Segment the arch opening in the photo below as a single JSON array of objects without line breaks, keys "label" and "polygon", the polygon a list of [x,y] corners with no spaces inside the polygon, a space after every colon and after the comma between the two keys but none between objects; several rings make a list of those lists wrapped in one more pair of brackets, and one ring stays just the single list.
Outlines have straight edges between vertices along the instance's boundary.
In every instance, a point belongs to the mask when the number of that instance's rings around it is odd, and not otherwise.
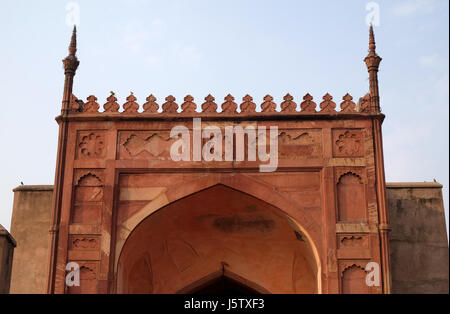
[{"label": "arch opening", "polygon": [[191,291],[190,294],[198,294],[202,295],[204,294],[235,295],[239,294],[240,295],[251,295],[258,294],[258,292],[233,280],[225,276],[221,276],[208,284],[196,290]]},{"label": "arch opening", "polygon": [[[320,270],[313,247],[308,238],[283,211],[246,193],[219,184],[191,195],[167,205],[146,218],[138,224],[128,237],[120,254],[117,270],[116,293],[219,293],[226,294],[233,291],[252,294],[257,293],[320,293],[319,281]],[[201,278],[210,278],[205,284]],[[217,274],[211,280],[211,274]],[[200,279],[201,284],[196,286]]]}]

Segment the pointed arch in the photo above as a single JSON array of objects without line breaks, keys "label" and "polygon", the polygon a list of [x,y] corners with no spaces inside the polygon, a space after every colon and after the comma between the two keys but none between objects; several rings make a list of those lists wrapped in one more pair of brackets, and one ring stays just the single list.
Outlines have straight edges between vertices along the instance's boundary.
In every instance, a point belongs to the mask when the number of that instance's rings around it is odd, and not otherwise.
[{"label": "pointed arch", "polygon": [[247,289],[256,294],[270,294],[270,291],[259,285],[258,284],[240,276],[229,270],[223,269],[224,270],[219,270],[199,279],[185,287],[176,292],[179,294],[190,294],[195,293],[200,290],[221,279],[221,278],[225,278]]},{"label": "pointed arch", "polygon": [[[269,208],[276,215],[287,232],[291,232],[292,238],[309,248],[308,262],[314,275],[310,279],[316,282],[314,291],[321,293],[322,289],[321,284],[321,262],[317,245],[319,227],[309,215],[305,214],[300,206],[288,200],[269,184],[258,181],[246,175],[223,176],[219,174],[210,174],[183,184],[182,189],[178,186],[170,186],[165,189],[146,206],[123,222],[118,227],[119,236],[116,246],[115,273],[119,276],[124,266],[121,256],[127,246],[127,257],[136,243],[130,248],[127,244],[136,230],[140,229],[139,236],[136,235],[132,238],[144,241],[141,225],[145,224],[148,231],[148,218],[166,216],[159,212],[166,208],[172,210],[172,205],[181,204],[186,200],[199,196],[212,189],[223,189],[244,195],[243,197],[254,199],[261,204],[266,204],[261,206]],[[218,252],[211,253],[215,260],[221,260],[222,255],[235,258],[234,252],[229,251],[228,253]],[[263,225],[271,227],[266,221],[262,221]],[[247,279],[241,278],[239,282],[244,283]],[[179,270],[178,264],[176,260],[172,260]],[[268,293],[263,289],[256,289],[261,292]],[[119,260],[121,265],[119,270]],[[122,288],[117,288],[122,292]],[[241,276],[247,273],[243,272]],[[222,231],[227,232],[224,228]],[[249,286],[248,282],[245,286]]]},{"label": "pointed arch", "polygon": [[193,180],[184,184],[182,188],[178,185],[173,185],[162,191],[156,198],[143,208],[130,217],[119,226],[117,231],[121,236],[116,241],[114,270],[117,270],[117,266],[121,251],[128,237],[135,228],[145,219],[159,210],[174,202],[217,185],[222,185],[243,193],[247,194],[267,203],[277,208],[286,215],[307,238],[312,247],[318,268],[321,269],[321,262],[319,252],[321,248],[320,225],[298,204],[288,199],[277,191],[275,187],[265,182],[257,180],[244,174],[223,175],[214,173]]}]

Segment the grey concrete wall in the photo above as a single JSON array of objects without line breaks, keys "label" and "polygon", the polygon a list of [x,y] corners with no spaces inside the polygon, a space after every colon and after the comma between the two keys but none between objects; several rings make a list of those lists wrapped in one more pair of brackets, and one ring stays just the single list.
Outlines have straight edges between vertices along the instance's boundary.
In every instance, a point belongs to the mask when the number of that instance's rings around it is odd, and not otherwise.
[{"label": "grey concrete wall", "polygon": [[392,293],[449,293],[449,252],[442,194],[442,186],[438,183],[388,183],[387,188],[388,209],[391,228],[390,239],[390,249],[392,284]]},{"label": "grey concrete wall", "polygon": [[14,253],[11,282],[10,293],[28,293],[37,294],[46,292],[48,256],[49,238],[49,233],[51,217],[51,210],[53,186],[20,186],[14,190],[14,199],[13,212],[11,224],[11,233],[17,242],[17,246]]},{"label": "grey concrete wall", "polygon": [[5,294],[9,293],[10,287],[11,272],[12,268],[13,256],[14,248],[16,245],[15,241],[7,230],[0,224],[0,294]]}]

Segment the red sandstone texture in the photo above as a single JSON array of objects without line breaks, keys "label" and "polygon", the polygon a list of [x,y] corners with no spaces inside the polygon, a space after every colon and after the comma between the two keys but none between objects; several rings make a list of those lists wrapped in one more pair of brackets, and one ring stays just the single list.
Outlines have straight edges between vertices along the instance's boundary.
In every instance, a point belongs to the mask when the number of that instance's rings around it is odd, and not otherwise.
[{"label": "red sandstone texture", "polygon": [[[186,96],[180,108],[173,96],[166,97],[160,109],[155,96],[150,95],[141,110],[134,94],[129,95],[121,113],[116,97],[110,96],[99,113],[101,107],[96,96],[88,96],[86,104],[72,95],[73,78],[79,63],[76,57],[76,37],[74,32],[68,57],[64,60],[66,81],[61,115],[57,119],[60,129],[50,248],[48,293],[185,293],[194,292],[222,275],[257,292],[268,293],[390,293],[390,286],[387,221],[381,127],[384,115],[380,113],[377,74],[380,59],[376,54],[372,27],[370,33],[370,52],[365,60],[370,74],[370,91],[357,106],[349,94],[344,96],[339,111],[331,95],[326,94],[318,106],[309,93],[297,104],[293,96],[286,94],[279,113],[271,95],[264,96],[261,112],[255,112],[256,100],[247,94],[239,106],[233,96],[226,96],[220,112],[213,96],[207,96],[199,112],[192,96]],[[222,130],[227,126],[278,127],[278,167],[274,173],[259,173],[259,161],[184,161],[174,162],[170,156],[171,139],[170,132],[174,126],[185,126],[192,134],[194,117],[200,117],[204,126],[213,125]],[[81,287],[67,287],[65,283],[68,262],[77,262],[81,268]],[[366,266],[371,261],[380,265],[381,285],[368,287],[365,283]]]}]

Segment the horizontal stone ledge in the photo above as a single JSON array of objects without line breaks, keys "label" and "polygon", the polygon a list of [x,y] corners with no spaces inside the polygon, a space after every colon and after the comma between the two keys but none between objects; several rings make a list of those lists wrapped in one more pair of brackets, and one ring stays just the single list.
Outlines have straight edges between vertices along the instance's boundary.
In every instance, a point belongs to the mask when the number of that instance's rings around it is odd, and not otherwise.
[{"label": "horizontal stone ledge", "polygon": [[437,182],[387,182],[386,185],[387,188],[391,189],[412,188],[441,188],[444,186],[443,185]]},{"label": "horizontal stone ledge", "polygon": [[338,112],[332,113],[323,113],[319,112],[313,113],[303,113],[299,112],[287,113],[280,112],[276,113],[265,113],[257,112],[249,114],[247,113],[238,113],[234,114],[222,113],[159,113],[155,114],[149,113],[136,113],[130,114],[117,112],[117,113],[102,112],[90,113],[70,113],[66,116],[59,115],[54,119],[57,121],[130,121],[142,120],[163,121],[182,121],[191,120],[194,118],[200,118],[207,121],[240,121],[244,120],[261,121],[290,121],[294,120],[298,121],[309,120],[358,120],[377,119],[383,121],[386,115],[380,113],[342,113]]},{"label": "horizontal stone ledge", "polygon": [[337,223],[336,224],[336,233],[371,233],[378,232],[377,226],[374,224],[370,224],[366,222],[339,222]]},{"label": "horizontal stone ledge", "polygon": [[[251,173],[272,174],[282,172],[320,172],[324,167],[324,165],[320,163],[314,163],[299,165],[278,165],[277,169],[273,172],[261,172],[259,166],[249,166],[243,167],[235,166],[235,167],[224,164],[232,162],[218,162],[209,166],[200,165],[196,166],[191,164],[189,165],[177,165],[177,163],[173,161],[152,165],[151,162],[144,159],[137,160],[117,160],[113,161],[115,170],[120,172],[141,173],[187,173],[191,172],[204,173],[224,173],[228,174],[241,173]],[[85,169],[83,166],[78,169]]]},{"label": "horizontal stone ledge", "polygon": [[53,189],[53,185],[21,185],[13,189],[13,192],[24,191],[52,191]]}]

